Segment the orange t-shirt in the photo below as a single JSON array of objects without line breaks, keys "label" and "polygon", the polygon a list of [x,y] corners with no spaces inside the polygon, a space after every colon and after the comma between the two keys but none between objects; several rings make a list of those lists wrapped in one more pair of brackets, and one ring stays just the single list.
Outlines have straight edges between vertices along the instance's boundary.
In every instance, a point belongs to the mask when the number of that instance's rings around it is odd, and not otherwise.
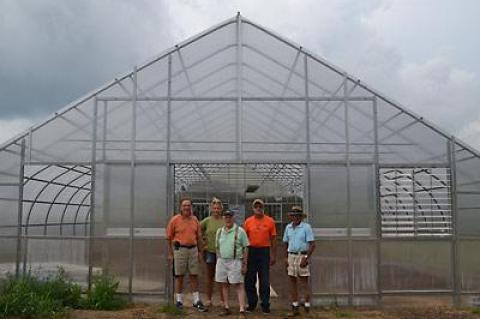
[{"label": "orange t-shirt", "polygon": [[172,217],[167,227],[166,233],[167,239],[174,241],[178,241],[182,245],[197,245],[197,238],[201,236],[201,232],[200,225],[197,218],[193,215],[187,218],[183,217],[180,213]]},{"label": "orange t-shirt", "polygon": [[251,247],[261,248],[262,247],[271,247],[271,236],[276,236],[276,229],[274,219],[270,217],[265,215],[261,218],[257,218],[253,215],[245,220],[244,224],[244,228],[247,234]]}]

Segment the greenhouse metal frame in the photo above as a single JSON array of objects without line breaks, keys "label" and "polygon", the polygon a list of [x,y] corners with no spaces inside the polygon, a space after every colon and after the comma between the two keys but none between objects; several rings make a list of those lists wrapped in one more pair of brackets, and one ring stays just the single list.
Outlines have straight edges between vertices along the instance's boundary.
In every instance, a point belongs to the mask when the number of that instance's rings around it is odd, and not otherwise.
[{"label": "greenhouse metal frame", "polygon": [[480,157],[477,151],[313,53],[239,14],[177,45],[139,67],[59,111],[47,120],[0,146],[1,273],[50,275],[58,264],[75,280],[89,288],[95,271],[106,271],[120,278],[120,290],[130,296],[171,297],[171,277],[166,262],[165,228],[179,197],[186,195],[207,199],[223,190],[220,196],[231,197],[230,205],[242,205],[248,211],[248,200],[256,196],[278,203],[280,218],[293,203],[302,202],[316,236],[317,250],[312,262],[312,283],[315,302],[319,304],[376,305],[434,298],[453,305],[471,305],[480,294],[479,256],[480,240]]}]

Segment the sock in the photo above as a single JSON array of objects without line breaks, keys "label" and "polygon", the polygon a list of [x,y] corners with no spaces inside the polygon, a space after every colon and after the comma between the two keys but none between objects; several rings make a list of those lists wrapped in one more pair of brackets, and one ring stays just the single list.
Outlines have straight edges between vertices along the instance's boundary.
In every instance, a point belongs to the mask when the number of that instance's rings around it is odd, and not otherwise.
[{"label": "sock", "polygon": [[298,301],[294,301],[293,303],[292,301],[292,305],[295,307],[298,307],[299,306],[299,302]]},{"label": "sock", "polygon": [[193,299],[193,303],[196,304],[200,301],[199,294],[198,290],[197,292],[193,292],[192,295]]},{"label": "sock", "polygon": [[306,307],[310,307],[310,302],[305,302],[304,305]]},{"label": "sock", "polygon": [[183,303],[183,295],[182,293],[178,293],[177,292],[176,297],[177,302],[179,302]]}]

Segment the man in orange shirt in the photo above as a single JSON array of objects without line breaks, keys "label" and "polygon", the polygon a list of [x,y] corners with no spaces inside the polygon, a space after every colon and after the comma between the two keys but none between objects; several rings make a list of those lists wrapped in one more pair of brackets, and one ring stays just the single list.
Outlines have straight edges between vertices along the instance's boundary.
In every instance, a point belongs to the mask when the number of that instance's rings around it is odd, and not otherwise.
[{"label": "man in orange shirt", "polygon": [[181,212],[170,219],[166,232],[168,243],[168,259],[171,264],[173,262],[175,278],[176,307],[180,310],[183,306],[183,281],[184,277],[188,272],[189,276],[193,298],[193,306],[202,312],[207,311],[200,299],[198,285],[198,273],[199,263],[202,259],[203,253],[203,245],[200,225],[197,219],[192,213],[192,203],[190,199],[181,199],[180,204]]},{"label": "man in orange shirt", "polygon": [[261,305],[263,313],[270,313],[270,296],[269,267],[275,263],[276,259],[276,231],[274,219],[264,214],[264,202],[260,199],[255,199],[252,203],[254,215],[246,219],[244,224],[244,228],[247,234],[249,241],[247,272],[245,278],[245,287],[248,304],[247,311],[250,312],[254,311],[257,305],[259,297],[257,294],[256,283],[258,274],[259,280]]}]

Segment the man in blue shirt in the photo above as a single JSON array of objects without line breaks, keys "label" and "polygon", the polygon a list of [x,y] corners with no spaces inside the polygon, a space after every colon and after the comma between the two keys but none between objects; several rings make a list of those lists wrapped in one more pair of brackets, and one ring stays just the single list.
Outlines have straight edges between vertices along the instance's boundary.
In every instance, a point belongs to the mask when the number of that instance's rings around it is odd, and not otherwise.
[{"label": "man in blue shirt", "polygon": [[297,316],[300,314],[299,310],[300,306],[298,296],[298,289],[297,285],[300,284],[303,288],[305,301],[304,306],[305,311],[308,313],[310,309],[310,301],[311,289],[308,280],[310,273],[309,261],[315,248],[315,244],[313,232],[311,226],[303,220],[304,215],[301,207],[295,205],[289,213],[292,222],[287,225],[285,229],[283,239],[285,250],[285,263],[290,281],[291,288],[292,310],[291,316]]}]

